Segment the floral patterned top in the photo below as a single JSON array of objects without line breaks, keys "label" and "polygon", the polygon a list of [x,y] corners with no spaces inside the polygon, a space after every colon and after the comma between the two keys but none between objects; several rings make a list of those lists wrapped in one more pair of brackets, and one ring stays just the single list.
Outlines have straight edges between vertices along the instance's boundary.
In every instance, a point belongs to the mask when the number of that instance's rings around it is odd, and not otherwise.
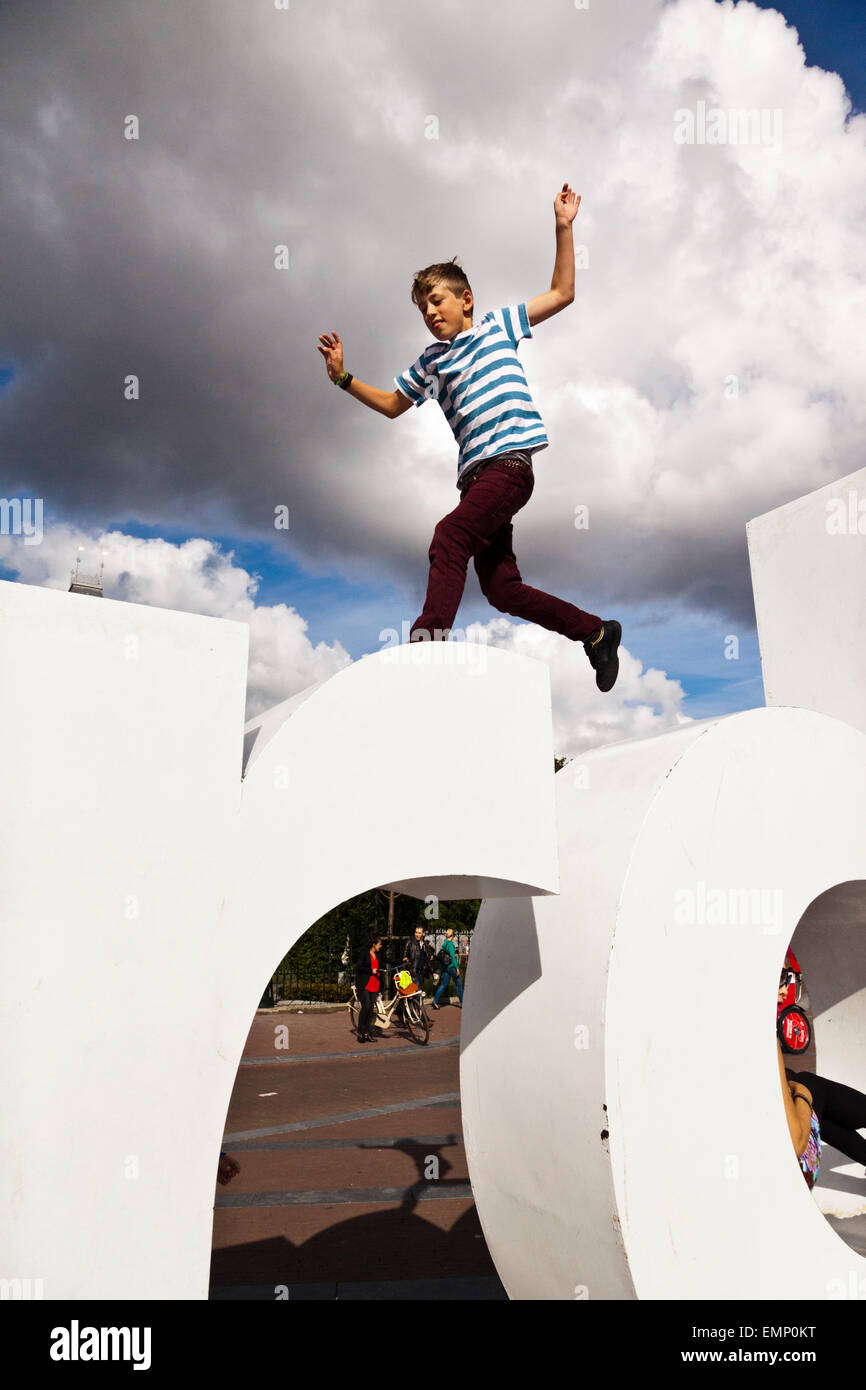
[{"label": "floral patterned top", "polygon": [[810,1189],[814,1187],[816,1181],[821,1159],[821,1141],[818,1117],[812,1109],[810,1132],[806,1147],[799,1159],[800,1166],[807,1184]]}]

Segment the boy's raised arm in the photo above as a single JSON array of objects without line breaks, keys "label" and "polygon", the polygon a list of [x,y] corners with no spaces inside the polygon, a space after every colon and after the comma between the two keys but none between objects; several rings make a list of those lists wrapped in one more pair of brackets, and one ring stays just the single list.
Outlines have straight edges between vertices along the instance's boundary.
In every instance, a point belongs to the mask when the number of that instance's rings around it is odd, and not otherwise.
[{"label": "boy's raised arm", "polygon": [[567,307],[574,300],[574,253],[572,225],[581,200],[566,182],[554,200],[556,240],[556,256],[550,291],[528,301],[526,306],[530,327],[545,320]]},{"label": "boy's raised arm", "polygon": [[[351,377],[345,391],[372,409],[390,418],[396,418],[411,407],[412,402],[398,391],[388,392],[364,383],[355,377]],[[336,383],[345,375],[343,365],[343,346],[338,334],[332,330],[332,334],[321,334],[317,350],[323,355],[330,380]]]}]

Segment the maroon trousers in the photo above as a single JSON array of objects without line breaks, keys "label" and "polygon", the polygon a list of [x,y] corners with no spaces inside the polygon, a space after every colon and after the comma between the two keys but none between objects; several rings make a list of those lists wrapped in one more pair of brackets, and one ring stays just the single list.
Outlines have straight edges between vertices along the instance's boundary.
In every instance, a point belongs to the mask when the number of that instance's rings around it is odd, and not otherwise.
[{"label": "maroon trousers", "polygon": [[602,626],[602,618],[523,583],[512,546],[512,516],[529,501],[534,487],[533,471],[526,463],[506,464],[504,456],[482,467],[461,494],[460,504],[437,524],[429,551],[430,573],[423,611],[413,625],[409,640],[423,640],[419,634],[426,632],[431,639],[447,640],[463,594],[469,558],[473,557],[482,592],[496,609],[581,641]]}]

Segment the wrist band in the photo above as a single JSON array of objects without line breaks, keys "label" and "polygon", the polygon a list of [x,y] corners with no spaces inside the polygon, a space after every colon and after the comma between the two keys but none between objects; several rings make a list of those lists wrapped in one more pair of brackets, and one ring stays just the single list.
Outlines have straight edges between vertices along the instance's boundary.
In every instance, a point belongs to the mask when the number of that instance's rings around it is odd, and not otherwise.
[{"label": "wrist band", "polygon": [[344,371],[339,378],[336,379],[335,384],[345,391],[351,383],[354,377],[348,371]]}]

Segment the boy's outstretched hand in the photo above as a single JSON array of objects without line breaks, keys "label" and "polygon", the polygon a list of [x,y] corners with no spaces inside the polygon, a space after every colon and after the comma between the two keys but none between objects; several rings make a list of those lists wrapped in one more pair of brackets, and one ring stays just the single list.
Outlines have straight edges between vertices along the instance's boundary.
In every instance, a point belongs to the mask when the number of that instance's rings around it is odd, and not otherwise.
[{"label": "boy's outstretched hand", "polygon": [[576,217],[581,199],[565,182],[562,189],[555,197],[554,206],[556,221],[558,225],[570,225]]},{"label": "boy's outstretched hand", "polygon": [[335,331],[331,334],[321,334],[317,348],[325,359],[327,372],[332,382],[336,381],[343,371],[343,348],[341,340]]}]

